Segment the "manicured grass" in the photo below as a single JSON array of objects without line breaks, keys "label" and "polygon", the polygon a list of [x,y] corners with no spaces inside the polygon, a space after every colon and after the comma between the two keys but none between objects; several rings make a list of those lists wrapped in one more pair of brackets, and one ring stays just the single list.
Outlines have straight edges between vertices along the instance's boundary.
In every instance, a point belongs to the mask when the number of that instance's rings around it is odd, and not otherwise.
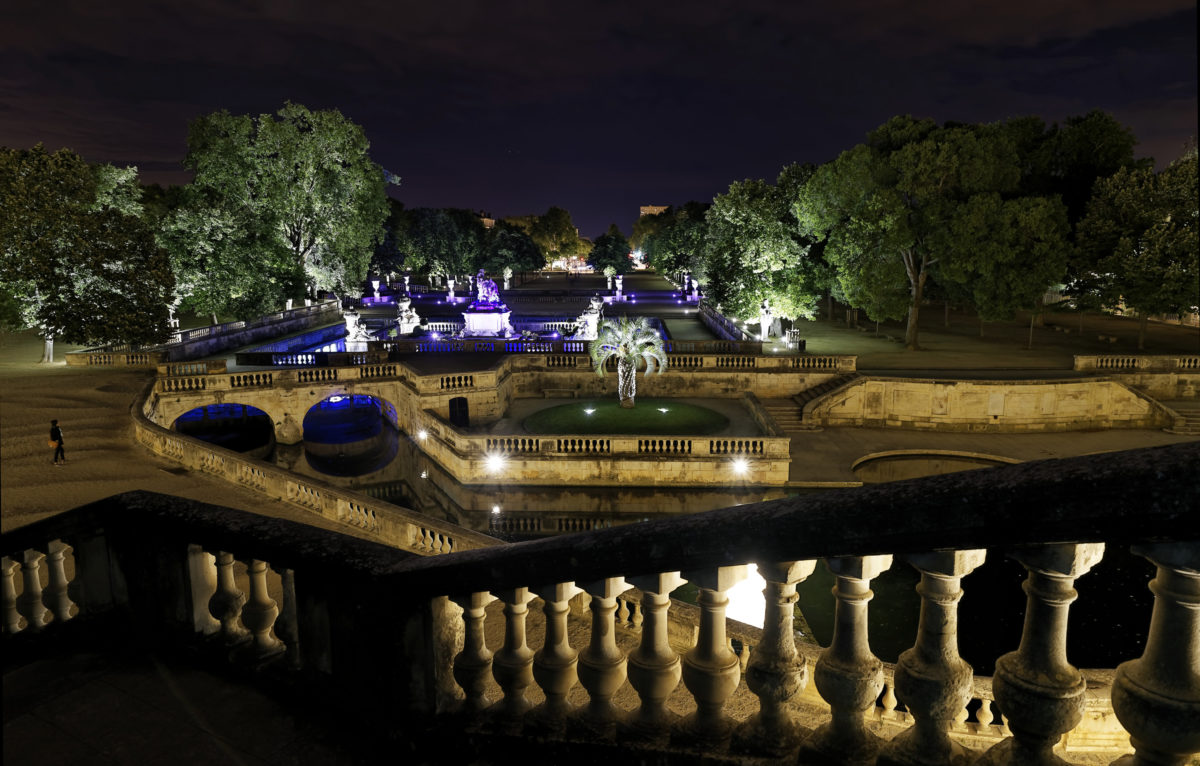
[{"label": "manicured grass", "polygon": [[726,428],[730,422],[726,416],[707,408],[670,399],[636,398],[634,409],[621,408],[615,397],[610,399],[576,401],[534,413],[524,420],[523,427],[530,434],[684,435],[708,435],[717,433]]}]

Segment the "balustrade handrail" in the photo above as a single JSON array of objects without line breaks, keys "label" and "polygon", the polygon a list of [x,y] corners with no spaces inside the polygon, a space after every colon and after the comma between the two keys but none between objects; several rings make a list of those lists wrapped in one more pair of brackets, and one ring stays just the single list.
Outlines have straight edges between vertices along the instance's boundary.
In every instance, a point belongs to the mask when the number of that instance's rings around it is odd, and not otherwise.
[{"label": "balustrade handrail", "polygon": [[[446,594],[449,582],[457,593],[488,591],[573,580],[577,582],[761,562],[980,548],[1002,548],[1063,542],[1120,541],[1126,543],[1200,539],[1200,482],[1200,442],[1029,463],[775,500],[678,518],[654,520],[590,533],[584,550],[578,537],[568,536],[525,543],[518,548],[500,547],[463,551],[452,556],[399,563],[392,572],[409,592],[433,596]],[[770,530],[759,536],[748,530]]]}]

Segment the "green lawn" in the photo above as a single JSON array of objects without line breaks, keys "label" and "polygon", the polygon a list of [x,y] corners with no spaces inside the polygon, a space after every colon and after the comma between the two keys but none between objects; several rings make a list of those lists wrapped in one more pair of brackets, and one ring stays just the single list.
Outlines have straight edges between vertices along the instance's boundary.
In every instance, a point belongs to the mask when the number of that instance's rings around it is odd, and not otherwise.
[{"label": "green lawn", "polygon": [[670,399],[637,398],[635,408],[622,409],[615,397],[611,399],[577,401],[540,411],[526,418],[523,423],[524,430],[532,434],[680,435],[712,435],[728,427],[729,421],[726,416],[707,408]]}]

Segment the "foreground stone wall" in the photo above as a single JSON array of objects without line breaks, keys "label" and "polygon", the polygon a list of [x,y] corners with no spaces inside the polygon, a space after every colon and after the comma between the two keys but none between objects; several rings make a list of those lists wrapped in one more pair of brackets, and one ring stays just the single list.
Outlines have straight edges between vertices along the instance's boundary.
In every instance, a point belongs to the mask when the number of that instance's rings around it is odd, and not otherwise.
[{"label": "foreground stone wall", "polygon": [[1107,379],[1043,381],[948,381],[878,378],[864,378],[805,405],[805,420],[820,425],[843,426],[894,427],[962,431],[1014,432],[1166,427],[1174,419],[1156,403],[1116,381]]}]

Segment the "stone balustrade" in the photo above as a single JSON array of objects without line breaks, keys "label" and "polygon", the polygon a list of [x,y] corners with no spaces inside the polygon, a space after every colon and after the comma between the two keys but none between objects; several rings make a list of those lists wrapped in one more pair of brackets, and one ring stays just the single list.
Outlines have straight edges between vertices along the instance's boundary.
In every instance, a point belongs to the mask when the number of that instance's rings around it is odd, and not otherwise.
[{"label": "stone balustrade", "polygon": [[1075,355],[1073,370],[1080,371],[1123,372],[1151,371],[1156,372],[1200,372],[1200,355]]},{"label": "stone balustrade", "polygon": [[[423,739],[444,757],[460,742],[426,735],[444,722],[447,729],[569,746],[604,745],[629,760],[766,757],[801,763],[1051,763],[1084,741],[1075,734],[1097,684],[1072,665],[1065,649],[1071,601],[1104,596],[1073,588],[1102,559],[1105,545],[1129,545],[1155,567],[1153,615],[1143,656],[1119,666],[1111,704],[1131,743],[1109,745],[1108,758],[1134,751],[1136,763],[1184,763],[1200,746],[1200,521],[1197,517],[1200,444],[1190,444],[1041,462],[788,499],[511,546],[500,545],[431,558],[299,525],[161,495],[129,492],[1,535],[5,640],[39,641],[42,634],[109,613],[141,640],[178,641],[183,626],[223,658],[308,674],[313,696],[355,695],[362,727],[408,741]],[[998,659],[991,700],[957,652],[956,603],[972,597],[971,573],[983,557],[1013,556],[1027,569],[1025,626],[1018,648]],[[890,671],[872,654],[867,619],[873,579],[886,568],[905,565],[920,572],[921,611],[916,643]],[[821,564],[836,576],[835,632],[829,648],[798,646],[792,639],[795,586]],[[754,562],[766,581],[763,629],[734,651],[726,614],[727,592]],[[586,646],[572,646],[566,628],[572,598],[581,589],[590,599]],[[744,683],[760,710],[742,721],[732,718],[726,703]],[[670,616],[680,610],[695,615],[690,641],[681,650]],[[486,624],[491,600],[499,598],[503,640],[490,648]],[[678,606],[667,597],[684,580],[698,588],[696,606]],[[628,626],[636,629],[637,646],[627,654],[614,637]],[[631,706],[617,701],[627,682],[637,700]],[[987,699],[968,721],[968,699]],[[805,705],[815,690],[827,707]]]}]

